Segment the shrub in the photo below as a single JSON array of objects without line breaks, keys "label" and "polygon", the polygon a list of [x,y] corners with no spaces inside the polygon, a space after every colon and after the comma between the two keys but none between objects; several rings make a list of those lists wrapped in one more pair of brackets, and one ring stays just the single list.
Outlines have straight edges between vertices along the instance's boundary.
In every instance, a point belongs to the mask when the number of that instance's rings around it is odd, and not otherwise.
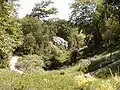
[{"label": "shrub", "polygon": [[43,58],[40,56],[33,54],[35,55],[24,55],[20,60],[17,65],[17,67],[24,70],[24,72],[34,72],[42,70],[42,66],[44,66]]},{"label": "shrub", "polygon": [[62,65],[63,65],[63,63],[70,60],[70,52],[66,50],[63,46],[56,46],[51,43],[50,45],[49,43],[49,48],[48,49],[49,51],[43,56],[46,66],[52,69],[56,69]]},{"label": "shrub", "polygon": [[8,60],[6,59],[0,59],[0,68],[4,68],[8,67]]}]

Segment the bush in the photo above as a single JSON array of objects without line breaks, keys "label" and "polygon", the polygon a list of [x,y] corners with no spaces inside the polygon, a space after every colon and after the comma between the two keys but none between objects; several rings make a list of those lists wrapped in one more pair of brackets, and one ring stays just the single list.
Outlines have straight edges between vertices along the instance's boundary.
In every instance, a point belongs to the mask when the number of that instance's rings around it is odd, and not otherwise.
[{"label": "bush", "polygon": [[51,43],[50,43],[47,49],[49,51],[45,53],[47,54],[43,53],[46,55],[43,56],[45,63],[48,68],[54,69],[58,69],[60,67],[66,62],[70,60],[70,52],[65,49],[65,47],[61,46],[56,46]]},{"label": "bush", "polygon": [[17,65],[18,68],[24,70],[24,72],[36,72],[37,70],[37,72],[41,70],[42,70],[42,66],[44,66],[43,58],[40,56],[33,54],[35,55],[25,55],[21,58],[20,59],[20,60]]},{"label": "bush", "polygon": [[4,68],[8,67],[8,60],[6,59],[0,59],[0,68]]}]

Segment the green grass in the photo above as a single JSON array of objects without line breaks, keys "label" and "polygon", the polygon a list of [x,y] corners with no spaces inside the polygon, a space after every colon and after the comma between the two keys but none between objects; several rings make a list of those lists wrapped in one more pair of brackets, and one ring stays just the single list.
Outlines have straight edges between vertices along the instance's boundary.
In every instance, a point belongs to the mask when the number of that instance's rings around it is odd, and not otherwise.
[{"label": "green grass", "polygon": [[51,71],[47,72],[49,71],[45,72],[43,70],[43,72],[27,74],[22,75],[14,73],[8,70],[2,69],[0,71],[0,88],[10,89],[12,88],[14,90],[26,90],[30,89],[35,90],[76,90],[77,86],[78,87],[72,75],[70,74],[60,75],[60,72],[58,71]]},{"label": "green grass", "polygon": [[82,77],[82,78],[76,80],[76,81],[78,84],[80,88],[80,89],[85,90],[118,90],[120,87],[120,77],[116,76],[116,77],[105,79],[96,78],[90,77],[92,78],[86,78]]},{"label": "green grass", "polygon": [[[42,70],[35,72],[29,72],[29,70],[27,70],[26,69],[25,74],[21,75],[11,71],[10,70],[6,68],[7,69],[0,69],[0,90],[119,90],[120,88],[120,77],[119,75],[111,74],[114,72],[110,70],[106,71],[107,70],[102,70],[100,74],[99,72],[99,77],[101,74],[101,78],[96,77],[94,76],[89,78],[85,78],[82,72],[80,72],[86,70],[88,64],[90,59],[86,59],[84,60],[83,60],[77,64],[66,69],[60,70],[46,71]],[[96,65],[104,61],[107,61],[112,60],[108,57],[110,56],[106,53],[107,54],[103,54],[96,56],[98,60],[99,61],[94,62],[92,66],[92,68]],[[112,59],[114,59],[118,58],[120,53],[119,52],[115,52],[112,57]],[[106,77],[103,78],[103,76],[104,76],[108,75],[105,73],[109,72],[111,76],[106,78]],[[119,74],[119,71],[118,72]]]},{"label": "green grass", "polygon": [[[85,78],[81,73],[81,76],[79,72],[67,72],[71,69],[70,68],[66,70],[44,71],[42,71],[38,73],[34,73],[21,75],[10,71],[9,69],[0,69],[0,90],[4,89],[5,90],[118,90],[116,89],[120,88],[120,77],[118,76],[113,77],[105,79],[95,78],[97,77]],[[60,75],[61,72],[64,72],[64,75]],[[80,75],[79,76],[81,77],[74,77],[76,76]]]}]

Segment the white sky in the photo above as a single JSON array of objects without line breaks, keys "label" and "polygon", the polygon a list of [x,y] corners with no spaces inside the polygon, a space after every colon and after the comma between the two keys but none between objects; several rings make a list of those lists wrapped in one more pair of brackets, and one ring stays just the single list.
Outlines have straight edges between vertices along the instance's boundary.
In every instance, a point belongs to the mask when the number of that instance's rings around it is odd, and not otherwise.
[{"label": "white sky", "polygon": [[[51,0],[55,3],[51,5],[53,6],[51,7],[56,7],[58,10],[58,14],[55,16],[53,16],[61,19],[68,19],[68,14],[70,13],[69,6],[69,4],[74,0]],[[42,0],[20,0],[19,2],[21,6],[21,7],[18,11],[18,16],[21,18],[25,16],[26,14],[30,14],[32,10],[32,9],[36,2],[37,3],[41,1]]]}]

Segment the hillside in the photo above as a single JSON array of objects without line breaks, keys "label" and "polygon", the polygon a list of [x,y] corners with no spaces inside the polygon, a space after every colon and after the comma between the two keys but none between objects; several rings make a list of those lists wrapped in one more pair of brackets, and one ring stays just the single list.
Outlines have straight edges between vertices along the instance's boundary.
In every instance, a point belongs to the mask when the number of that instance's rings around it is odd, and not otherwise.
[{"label": "hillside", "polygon": [[57,18],[45,19],[58,13],[57,8],[50,6],[54,3],[49,0],[43,0],[35,4],[31,12],[21,19],[17,17],[16,9],[20,7],[19,3],[18,5],[19,0],[0,0],[0,89],[3,90],[64,90],[120,90],[120,71],[119,66],[120,68],[120,1],[118,0],[74,0],[70,5],[70,12],[68,20],[64,20]]}]

